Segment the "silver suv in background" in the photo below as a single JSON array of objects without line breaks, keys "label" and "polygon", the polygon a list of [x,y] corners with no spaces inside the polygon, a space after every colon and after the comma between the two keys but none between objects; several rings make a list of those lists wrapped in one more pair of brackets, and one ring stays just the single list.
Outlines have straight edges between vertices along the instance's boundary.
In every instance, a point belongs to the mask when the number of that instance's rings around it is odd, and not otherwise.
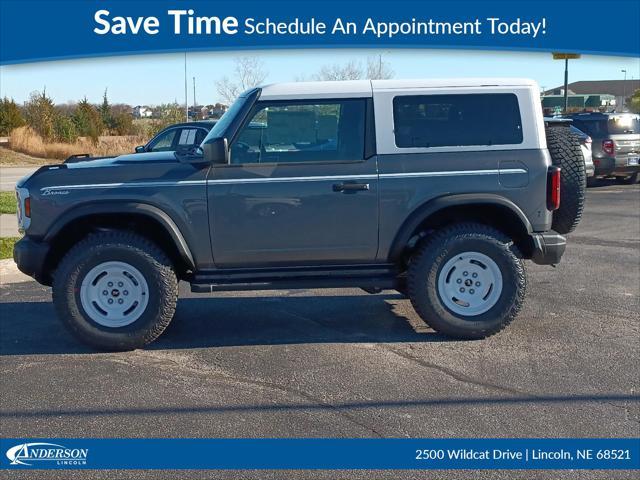
[{"label": "silver suv in background", "polygon": [[574,126],[592,138],[592,152],[596,178],[611,176],[624,183],[637,183],[640,170],[640,115],[630,113],[610,113],[590,112],[570,115]]}]

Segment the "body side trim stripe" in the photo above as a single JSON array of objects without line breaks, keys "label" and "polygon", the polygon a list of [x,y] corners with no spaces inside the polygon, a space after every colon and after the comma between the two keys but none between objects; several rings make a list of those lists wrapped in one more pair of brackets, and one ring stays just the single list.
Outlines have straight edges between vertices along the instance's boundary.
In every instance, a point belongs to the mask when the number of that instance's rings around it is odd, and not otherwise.
[{"label": "body side trim stripe", "polygon": [[56,190],[71,190],[109,188],[137,188],[160,187],[175,187],[205,185],[249,184],[260,183],[280,183],[355,180],[395,179],[408,178],[418,178],[452,176],[467,176],[509,174],[527,174],[527,169],[487,169],[485,170],[465,170],[449,171],[415,172],[377,174],[322,176],[292,177],[229,179],[180,181],[171,182],[167,181],[159,181],[137,182],[92,184],[68,185],[46,187],[40,188],[41,192]]}]

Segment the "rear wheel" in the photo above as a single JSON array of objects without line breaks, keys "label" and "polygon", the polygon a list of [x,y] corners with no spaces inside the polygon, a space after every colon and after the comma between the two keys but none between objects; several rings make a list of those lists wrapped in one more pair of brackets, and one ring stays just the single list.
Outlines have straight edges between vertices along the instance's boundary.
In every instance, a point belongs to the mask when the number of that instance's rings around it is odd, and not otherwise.
[{"label": "rear wheel", "polygon": [[500,331],[516,317],[524,301],[526,286],[526,277],[523,262],[517,249],[511,240],[499,231],[484,225],[470,223],[451,226],[436,233],[422,245],[410,263],[408,278],[409,293],[413,306],[422,319],[436,331],[455,338],[470,339],[484,338]]},{"label": "rear wheel", "polygon": [[585,163],[578,137],[565,127],[552,127],[546,129],[547,144],[553,165],[561,167],[561,183],[560,187],[561,196],[560,207],[553,213],[552,229],[563,235],[574,231],[581,219],[583,212],[585,199],[586,179]]},{"label": "rear wheel", "polygon": [[79,339],[97,348],[109,350],[129,350],[142,347],[155,339],[162,333],[173,317],[177,300],[178,282],[171,263],[163,251],[145,238],[132,233],[122,232],[104,232],[91,235],[71,249],[64,257],[54,275],[53,288],[53,300],[59,316],[68,329]]}]

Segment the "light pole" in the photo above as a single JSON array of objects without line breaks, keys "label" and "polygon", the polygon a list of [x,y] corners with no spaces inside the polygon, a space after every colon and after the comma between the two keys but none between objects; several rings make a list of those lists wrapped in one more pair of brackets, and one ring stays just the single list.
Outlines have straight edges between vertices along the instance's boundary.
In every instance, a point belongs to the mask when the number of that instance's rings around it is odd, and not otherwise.
[{"label": "light pole", "polygon": [[187,73],[187,53],[185,50],[184,55],[184,83],[185,105],[185,112],[186,122],[190,121],[189,120],[188,94]]},{"label": "light pole", "polygon": [[552,55],[554,60],[565,60],[564,83],[564,113],[567,113],[568,107],[568,59],[579,59],[581,55],[580,54],[564,53],[552,53]]},{"label": "light pole", "polygon": [[623,110],[623,112],[626,105],[626,77],[627,73],[626,69],[622,69],[621,72],[624,73],[623,88],[623,96],[622,107],[621,107]]}]

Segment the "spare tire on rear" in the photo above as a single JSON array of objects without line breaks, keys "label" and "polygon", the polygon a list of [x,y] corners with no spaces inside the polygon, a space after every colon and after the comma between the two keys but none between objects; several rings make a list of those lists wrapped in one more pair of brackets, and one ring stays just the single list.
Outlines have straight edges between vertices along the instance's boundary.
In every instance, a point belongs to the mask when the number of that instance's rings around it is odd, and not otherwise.
[{"label": "spare tire on rear", "polygon": [[582,217],[585,199],[586,177],[585,164],[578,137],[566,126],[547,127],[546,132],[547,145],[553,165],[561,168],[560,203],[559,209],[553,213],[552,229],[561,234],[566,234],[575,230]]}]

